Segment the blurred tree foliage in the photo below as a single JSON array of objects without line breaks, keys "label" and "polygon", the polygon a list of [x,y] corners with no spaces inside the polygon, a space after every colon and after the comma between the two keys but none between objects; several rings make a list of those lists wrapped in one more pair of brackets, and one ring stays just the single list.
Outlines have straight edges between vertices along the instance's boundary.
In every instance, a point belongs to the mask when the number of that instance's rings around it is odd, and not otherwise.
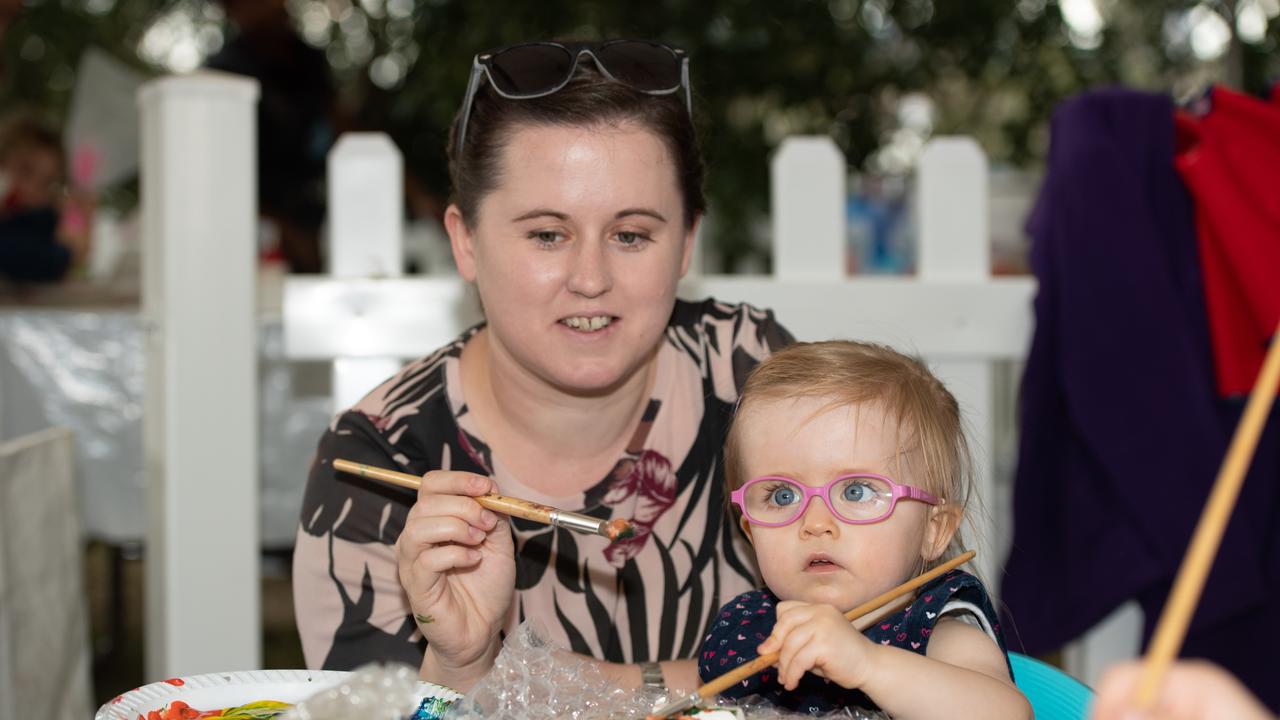
[{"label": "blurred tree foliage", "polygon": [[[326,49],[346,103],[366,127],[385,129],[396,139],[415,173],[441,196],[448,191],[443,149],[447,128],[463,94],[472,56],[479,50],[526,40],[548,38],[659,37],[689,50],[697,109],[711,169],[708,189],[717,228],[713,239],[729,269],[756,253],[750,229],[768,211],[768,153],[789,133],[831,134],[857,169],[887,172],[908,170],[921,142],[930,132],[976,135],[994,162],[1033,167],[1045,153],[1047,120],[1058,101],[1085,88],[1114,83],[1166,91],[1182,99],[1219,80],[1258,94],[1280,74],[1280,0],[719,0],[658,0],[648,4],[560,0],[289,0],[289,6],[307,41]],[[39,104],[57,119],[66,109],[78,56],[91,43],[154,73],[193,65],[220,46],[224,31],[220,9],[204,0],[26,0],[25,9],[0,42],[0,104]],[[907,97],[928,98],[924,118],[904,118]]]}]

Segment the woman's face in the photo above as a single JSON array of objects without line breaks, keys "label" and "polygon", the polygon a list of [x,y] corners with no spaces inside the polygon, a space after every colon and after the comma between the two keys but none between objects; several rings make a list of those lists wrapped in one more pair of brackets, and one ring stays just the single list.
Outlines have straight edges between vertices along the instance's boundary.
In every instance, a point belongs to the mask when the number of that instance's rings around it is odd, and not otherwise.
[{"label": "woman's face", "polygon": [[514,131],[506,147],[495,189],[480,202],[472,228],[465,226],[456,207],[450,206],[446,219],[459,271],[466,280],[476,283],[486,313],[492,348],[543,380],[573,394],[596,394],[614,389],[646,364],[658,345],[673,307],[677,282],[687,271],[695,232],[683,225],[684,210],[673,159],[658,135],[631,125],[582,127],[528,125]]}]

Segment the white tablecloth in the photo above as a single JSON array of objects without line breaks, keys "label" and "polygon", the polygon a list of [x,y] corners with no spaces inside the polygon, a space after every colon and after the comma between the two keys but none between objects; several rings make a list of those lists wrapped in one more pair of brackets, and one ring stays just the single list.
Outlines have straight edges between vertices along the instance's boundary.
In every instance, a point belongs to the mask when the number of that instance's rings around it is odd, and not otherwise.
[{"label": "white tablecloth", "polygon": [[[138,311],[132,308],[76,309],[7,306],[0,310],[0,441],[58,425],[73,429],[77,438],[75,450],[82,530],[87,537],[118,543],[142,540],[146,525],[146,503],[142,456],[142,426],[144,379],[144,332]],[[264,548],[292,547],[307,470],[317,442],[331,417],[327,365],[292,363],[284,361],[282,331],[278,320],[266,319],[261,322],[259,415],[261,487],[260,523]]]}]

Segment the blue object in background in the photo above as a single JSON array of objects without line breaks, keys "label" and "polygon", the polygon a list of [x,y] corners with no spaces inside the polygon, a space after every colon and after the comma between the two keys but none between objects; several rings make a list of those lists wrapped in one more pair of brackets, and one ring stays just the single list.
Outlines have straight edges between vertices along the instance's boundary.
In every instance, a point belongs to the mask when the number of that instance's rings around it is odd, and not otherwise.
[{"label": "blue object in background", "polygon": [[1089,687],[1056,667],[1020,653],[1010,652],[1009,657],[1017,687],[1026,696],[1032,707],[1035,720],[1086,720],[1094,694]]}]

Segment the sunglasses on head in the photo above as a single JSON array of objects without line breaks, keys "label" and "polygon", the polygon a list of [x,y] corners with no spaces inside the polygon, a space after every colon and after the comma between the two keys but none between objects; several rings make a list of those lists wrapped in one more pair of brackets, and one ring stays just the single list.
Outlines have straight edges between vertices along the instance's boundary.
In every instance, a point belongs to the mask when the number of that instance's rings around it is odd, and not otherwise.
[{"label": "sunglasses on head", "polygon": [[474,58],[455,150],[461,155],[471,111],[481,76],[485,77],[495,92],[505,98],[515,100],[538,98],[558,92],[571,80],[582,56],[589,57],[604,76],[646,94],[669,95],[684,89],[687,108],[692,115],[687,56],[681,49],[653,41],[624,39],[595,43],[573,43],[537,42],[514,45],[478,54]]}]

